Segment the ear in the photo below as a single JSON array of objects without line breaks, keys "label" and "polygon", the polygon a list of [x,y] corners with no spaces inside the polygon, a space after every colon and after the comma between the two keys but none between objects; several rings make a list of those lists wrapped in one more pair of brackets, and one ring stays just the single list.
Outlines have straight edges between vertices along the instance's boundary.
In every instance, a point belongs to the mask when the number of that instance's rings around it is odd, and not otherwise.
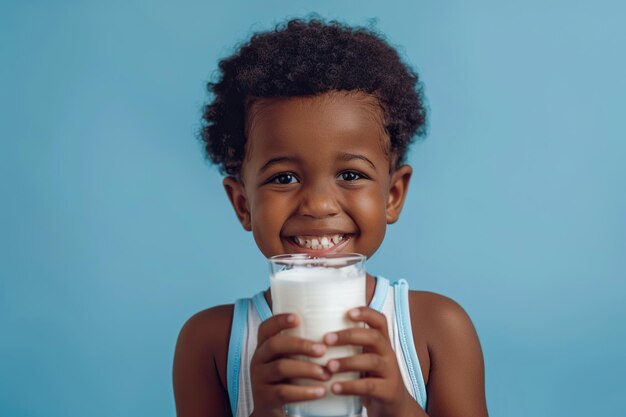
[{"label": "ear", "polygon": [[390,185],[386,207],[386,216],[387,224],[393,224],[398,220],[407,194],[410,180],[412,173],[412,168],[408,165],[401,165],[391,176]]},{"label": "ear", "polygon": [[234,177],[230,176],[224,178],[223,183],[224,188],[240,222],[245,230],[251,231],[251,219],[249,207],[243,184]]}]

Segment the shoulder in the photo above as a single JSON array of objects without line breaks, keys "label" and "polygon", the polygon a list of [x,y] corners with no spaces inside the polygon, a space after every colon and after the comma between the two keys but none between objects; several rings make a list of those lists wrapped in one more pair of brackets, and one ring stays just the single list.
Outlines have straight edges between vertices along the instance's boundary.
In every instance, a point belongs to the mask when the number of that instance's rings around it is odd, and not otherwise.
[{"label": "shoulder", "polygon": [[435,334],[432,335],[441,337],[448,333],[456,333],[473,327],[470,317],[461,305],[452,299],[443,295],[432,292],[424,291],[409,291],[409,303],[411,311],[411,316],[423,323]]},{"label": "shoulder", "polygon": [[214,331],[224,329],[229,330],[232,323],[232,319],[234,307],[231,303],[226,305],[220,305],[203,310],[191,316],[183,325],[179,337],[183,335],[187,337],[200,338],[206,337],[207,329]]},{"label": "shoulder", "polygon": [[181,355],[185,357],[192,357],[199,361],[206,361],[209,359],[215,360],[219,364],[222,355],[224,358],[224,364],[230,334],[230,330],[232,323],[234,306],[231,304],[227,305],[221,305],[203,310],[193,315],[185,322],[180,331],[177,342],[176,353],[177,357]]},{"label": "shoulder", "polygon": [[[196,415],[197,407],[209,407],[209,403],[201,403],[196,399],[202,397],[212,397],[213,405],[222,404],[225,409],[228,405],[222,400],[227,397],[226,392],[226,364],[228,352],[228,345],[233,313],[233,305],[220,305],[199,312],[190,317],[181,328],[176,345],[173,367],[173,383],[178,415]],[[193,413],[189,412],[190,407],[194,409]]]},{"label": "shoulder", "polygon": [[469,316],[463,307],[451,298],[431,292],[423,291],[409,291],[409,300],[414,337],[425,345],[428,353],[429,379],[427,386],[429,401],[429,410],[438,415],[462,415],[466,411],[472,411],[465,415],[486,415],[486,405],[484,387],[484,364],[481,346],[474,326]]},{"label": "shoulder", "polygon": [[476,355],[476,349],[480,350],[477,333],[468,314],[462,306],[452,299],[443,295],[426,291],[409,291],[409,298],[410,312],[415,334],[415,329],[422,334],[427,344],[428,350],[431,357],[431,362],[435,361],[442,351],[447,351],[452,343],[456,346],[465,346],[469,349],[474,348],[472,354]]},{"label": "shoulder", "polygon": [[448,297],[433,292],[423,291],[409,291],[408,298],[412,333],[425,384],[429,383],[433,364],[441,352],[441,346],[452,343],[458,343],[458,336],[468,331],[472,326],[469,317],[463,308],[455,301]]}]

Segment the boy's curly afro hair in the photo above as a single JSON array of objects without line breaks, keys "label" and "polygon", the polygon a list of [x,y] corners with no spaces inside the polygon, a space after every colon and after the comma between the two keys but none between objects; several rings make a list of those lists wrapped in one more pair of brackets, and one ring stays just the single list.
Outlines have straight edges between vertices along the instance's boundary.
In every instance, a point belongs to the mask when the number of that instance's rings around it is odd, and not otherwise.
[{"label": "boy's curly afro hair", "polygon": [[305,20],[295,19],[279,25],[272,31],[257,33],[233,55],[218,62],[221,78],[216,82],[208,82],[208,90],[213,93],[214,100],[204,107],[201,135],[208,158],[219,167],[223,174],[238,175],[245,155],[245,142],[246,103],[249,98],[312,96],[334,90],[359,91],[375,95],[384,113],[384,126],[390,138],[392,163],[396,165],[404,162],[408,146],[416,135],[424,136],[426,128],[426,113],[422,86],[417,74],[402,62],[397,52],[378,35],[367,29],[350,27],[334,21],[327,23],[318,19]]}]

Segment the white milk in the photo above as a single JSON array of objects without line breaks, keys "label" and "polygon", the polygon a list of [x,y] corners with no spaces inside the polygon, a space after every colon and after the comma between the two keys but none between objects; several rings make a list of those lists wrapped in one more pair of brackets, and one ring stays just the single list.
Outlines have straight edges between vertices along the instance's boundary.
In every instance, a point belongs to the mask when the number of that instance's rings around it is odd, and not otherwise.
[{"label": "white milk", "polygon": [[[320,342],[326,333],[359,326],[345,317],[348,310],[366,305],[365,280],[365,271],[352,266],[342,268],[302,267],[277,272],[270,279],[274,314],[287,313],[298,313],[302,320],[297,327],[286,332],[292,335]],[[331,384],[337,381],[358,379],[359,372],[337,374],[325,383],[328,395],[318,400],[297,403],[288,405],[288,415],[322,417],[359,415],[354,413],[358,408],[359,398],[352,396],[336,396],[330,392]],[[298,359],[307,360],[323,365],[327,364],[330,359],[351,356],[361,353],[361,348],[356,346],[327,347],[326,354],[320,358],[298,357]],[[318,385],[321,381],[303,379],[294,381],[300,385]]]}]

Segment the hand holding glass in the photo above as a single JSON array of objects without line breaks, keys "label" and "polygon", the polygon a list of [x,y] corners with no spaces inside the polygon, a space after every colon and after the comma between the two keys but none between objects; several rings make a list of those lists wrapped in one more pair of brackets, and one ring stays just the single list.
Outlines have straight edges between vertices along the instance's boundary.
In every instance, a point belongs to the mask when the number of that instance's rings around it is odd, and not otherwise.
[{"label": "hand holding glass", "polygon": [[[302,320],[297,327],[286,331],[291,335],[320,342],[325,334],[358,326],[358,324],[347,319],[346,314],[350,309],[366,305],[364,256],[356,254],[341,254],[318,258],[298,254],[294,255],[281,255],[270,258],[270,285],[274,314],[289,313],[297,313]],[[310,417],[356,417],[361,415],[362,404],[360,398],[355,396],[339,396],[332,393],[330,388],[334,382],[342,380],[351,380],[359,378],[359,372],[348,372],[334,375],[326,383],[327,395],[319,400],[287,404],[285,409],[287,416]],[[312,361],[325,367],[330,359],[352,356],[361,353],[361,348],[357,346],[333,346],[328,348],[324,356],[316,358],[298,356],[297,359]],[[303,379],[292,382],[299,385],[316,385],[319,381]]]}]

